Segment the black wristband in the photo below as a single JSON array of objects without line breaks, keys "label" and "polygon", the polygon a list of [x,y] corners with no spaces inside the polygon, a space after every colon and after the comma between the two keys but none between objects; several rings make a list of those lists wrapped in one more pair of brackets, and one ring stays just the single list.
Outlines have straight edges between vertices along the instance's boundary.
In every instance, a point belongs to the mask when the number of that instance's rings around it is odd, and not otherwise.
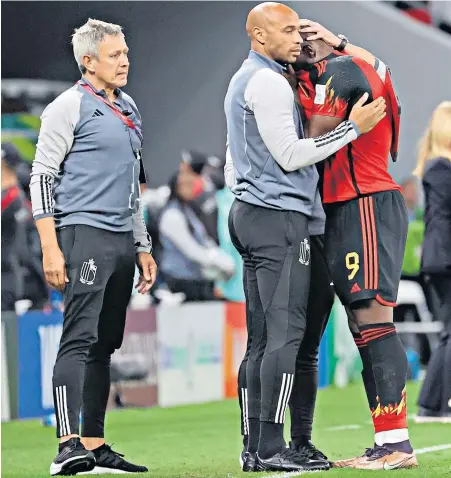
[{"label": "black wristband", "polygon": [[341,40],[340,44],[336,47],[335,46],[335,50],[340,51],[338,52],[343,52],[343,51],[346,47],[349,42],[347,38],[345,37],[338,37],[342,39]]}]

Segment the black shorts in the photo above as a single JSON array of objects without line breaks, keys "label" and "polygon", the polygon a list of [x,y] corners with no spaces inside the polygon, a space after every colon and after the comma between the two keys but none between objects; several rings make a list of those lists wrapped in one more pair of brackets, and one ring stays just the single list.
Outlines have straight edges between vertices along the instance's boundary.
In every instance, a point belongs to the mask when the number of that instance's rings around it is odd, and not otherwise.
[{"label": "black shorts", "polygon": [[395,306],[396,302],[407,236],[408,218],[404,199],[399,191],[385,191],[348,201],[326,205],[325,253],[337,295],[345,306],[364,299],[375,299],[383,305]]}]

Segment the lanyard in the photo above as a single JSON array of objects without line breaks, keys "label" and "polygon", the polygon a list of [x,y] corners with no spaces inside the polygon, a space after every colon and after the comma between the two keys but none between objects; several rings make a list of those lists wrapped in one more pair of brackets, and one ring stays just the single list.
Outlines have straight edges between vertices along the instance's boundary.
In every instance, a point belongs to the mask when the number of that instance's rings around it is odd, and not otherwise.
[{"label": "lanyard", "polygon": [[136,130],[135,124],[126,116],[113,105],[97,94],[95,92],[91,86],[80,81],[76,82],[85,90],[108,106],[116,116],[120,118],[124,124],[125,124],[130,128]]}]

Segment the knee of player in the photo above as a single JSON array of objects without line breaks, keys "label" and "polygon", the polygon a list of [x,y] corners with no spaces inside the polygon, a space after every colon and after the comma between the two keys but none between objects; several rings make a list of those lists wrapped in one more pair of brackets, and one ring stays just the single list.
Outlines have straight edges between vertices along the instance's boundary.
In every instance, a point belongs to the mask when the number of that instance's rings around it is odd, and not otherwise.
[{"label": "knee of player", "polygon": [[393,322],[393,308],[391,307],[380,304],[376,299],[362,299],[351,304],[350,308],[357,324],[360,326],[369,324]]},{"label": "knee of player", "polygon": [[292,354],[296,357],[299,350],[300,344],[301,346],[302,337],[300,338],[282,339],[284,338],[272,338],[268,337],[268,340],[265,352],[265,355],[277,352],[282,352],[288,354]]},{"label": "knee of player", "polygon": [[317,371],[318,367],[318,355],[317,351],[309,351],[298,356],[296,363],[296,371],[299,371],[301,373],[311,373]]}]

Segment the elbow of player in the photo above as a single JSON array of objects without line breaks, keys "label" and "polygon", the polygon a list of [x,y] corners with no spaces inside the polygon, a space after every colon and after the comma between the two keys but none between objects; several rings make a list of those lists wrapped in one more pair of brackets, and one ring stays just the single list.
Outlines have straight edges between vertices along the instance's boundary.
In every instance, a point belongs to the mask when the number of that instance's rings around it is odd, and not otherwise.
[{"label": "elbow of player", "polygon": [[285,165],[280,165],[283,170],[288,173],[295,171],[300,168],[298,167],[293,167],[293,165],[289,163]]},{"label": "elbow of player", "polygon": [[295,171],[301,167],[297,163],[294,159],[295,153],[295,148],[289,146],[278,152],[273,152],[273,157],[280,167],[287,173]]},{"label": "elbow of player", "polygon": [[297,168],[294,163],[290,160],[291,158],[287,160],[283,157],[280,158],[276,159],[277,162],[284,172],[288,173],[296,170],[299,169],[299,165]]}]

